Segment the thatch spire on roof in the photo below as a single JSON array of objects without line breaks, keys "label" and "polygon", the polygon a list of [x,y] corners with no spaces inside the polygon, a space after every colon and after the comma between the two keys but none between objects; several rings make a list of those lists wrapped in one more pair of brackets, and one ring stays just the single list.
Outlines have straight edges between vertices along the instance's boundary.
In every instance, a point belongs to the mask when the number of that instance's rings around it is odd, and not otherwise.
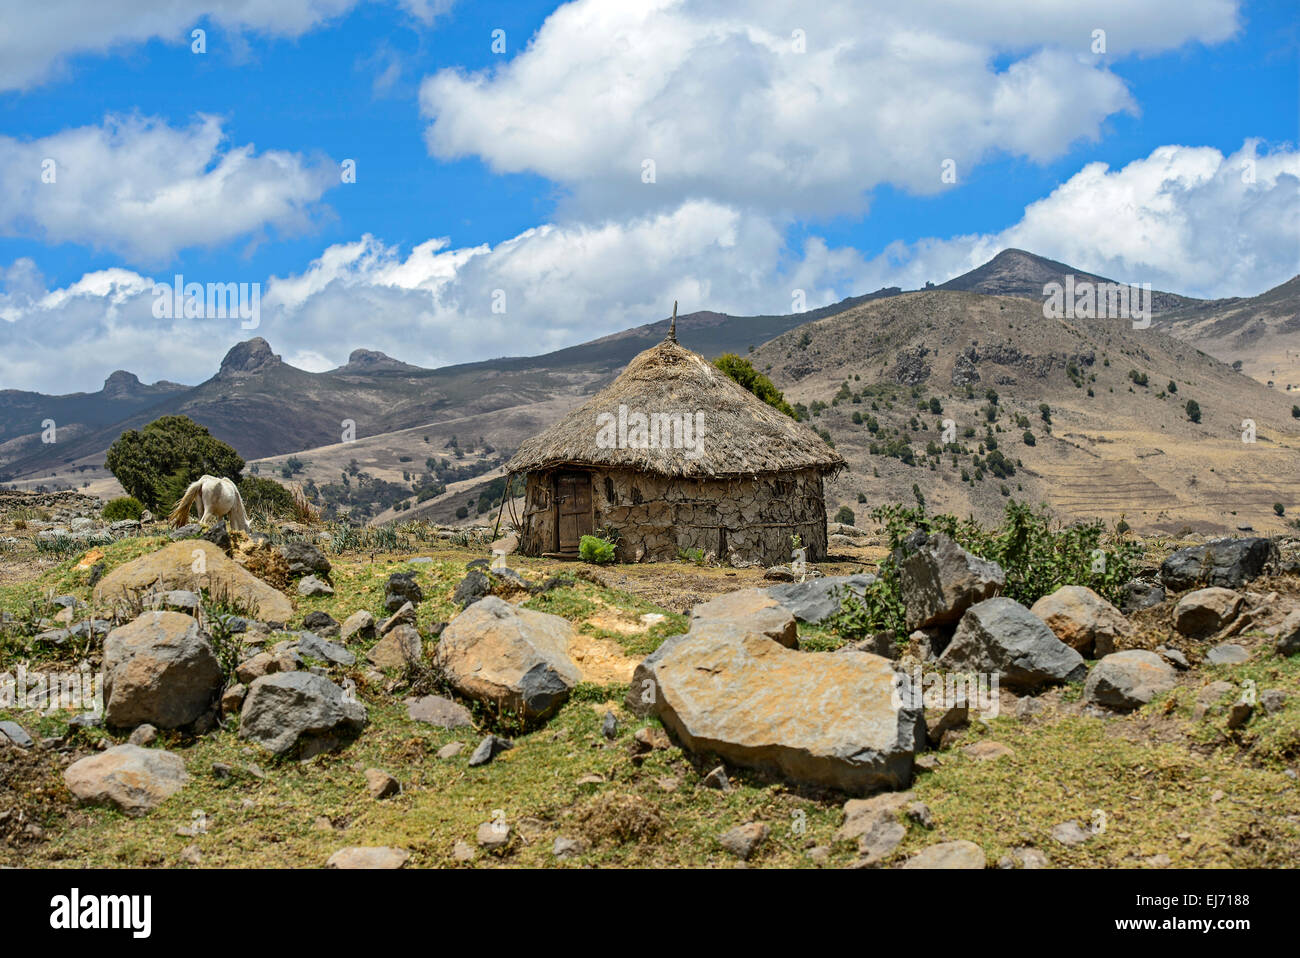
[{"label": "thatch spire on roof", "polygon": [[677,301],[674,301],[672,316],[670,323],[670,328],[665,341],[677,342],[675,327],[677,308]]},{"label": "thatch spire on roof", "polygon": [[[507,466],[507,472],[518,473],[562,467],[624,468],[661,475],[688,477],[748,476],[812,468],[828,471],[841,469],[846,463],[817,433],[763,402],[700,355],[676,343],[673,326],[666,340],[634,357],[613,383],[542,433],[523,442]],[[621,437],[625,424],[633,417],[688,417],[701,424],[697,449],[665,441],[652,446],[631,442],[608,442],[611,417],[618,422]]]}]

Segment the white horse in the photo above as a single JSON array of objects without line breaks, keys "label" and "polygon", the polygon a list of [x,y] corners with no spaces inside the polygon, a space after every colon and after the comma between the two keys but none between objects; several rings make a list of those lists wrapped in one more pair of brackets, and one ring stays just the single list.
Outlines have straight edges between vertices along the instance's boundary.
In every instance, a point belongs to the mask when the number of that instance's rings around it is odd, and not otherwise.
[{"label": "white horse", "polygon": [[218,519],[226,518],[231,531],[239,531],[247,534],[251,532],[243,502],[237,487],[232,480],[204,474],[189,486],[183,496],[169,516],[169,522],[178,527],[188,523],[191,506],[197,498],[202,506],[201,527],[206,528]]}]

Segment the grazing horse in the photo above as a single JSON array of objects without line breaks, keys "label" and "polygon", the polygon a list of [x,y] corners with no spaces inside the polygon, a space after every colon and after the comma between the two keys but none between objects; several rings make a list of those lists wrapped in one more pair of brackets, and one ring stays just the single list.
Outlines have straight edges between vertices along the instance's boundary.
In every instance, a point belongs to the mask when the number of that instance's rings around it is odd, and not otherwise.
[{"label": "grazing horse", "polygon": [[200,523],[204,529],[219,519],[226,518],[231,531],[251,533],[243,502],[237,487],[232,480],[204,474],[189,486],[183,496],[169,516],[169,522],[178,527],[188,523],[191,505],[198,499],[202,508]]}]

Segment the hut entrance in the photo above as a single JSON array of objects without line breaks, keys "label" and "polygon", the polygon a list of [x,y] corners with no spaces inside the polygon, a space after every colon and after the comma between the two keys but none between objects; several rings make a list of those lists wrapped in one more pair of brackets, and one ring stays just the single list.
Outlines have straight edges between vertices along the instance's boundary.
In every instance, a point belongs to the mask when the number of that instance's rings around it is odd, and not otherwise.
[{"label": "hut entrance", "polygon": [[593,507],[591,479],[588,473],[564,473],[556,477],[557,529],[557,549],[559,553],[578,554],[581,536],[593,533]]}]

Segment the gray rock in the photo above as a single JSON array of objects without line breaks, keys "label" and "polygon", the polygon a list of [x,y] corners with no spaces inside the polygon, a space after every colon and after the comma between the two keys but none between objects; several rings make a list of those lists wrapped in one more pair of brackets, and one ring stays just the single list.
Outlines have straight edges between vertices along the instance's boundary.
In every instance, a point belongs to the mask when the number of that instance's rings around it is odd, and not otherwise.
[{"label": "gray rock", "polygon": [[199,537],[202,532],[201,526],[197,523],[190,523],[172,530],[167,536],[174,541]]},{"label": "gray rock", "polygon": [[744,825],[734,827],[721,834],[718,840],[723,849],[741,860],[748,861],[770,834],[770,828],[766,823],[752,822]]},{"label": "gray rock", "polygon": [[212,709],[223,683],[223,674],[207,637],[201,632],[195,619],[178,611],[144,612],[132,622],[111,631],[105,641],[103,657],[105,717],[108,726],[133,727],[145,723],[168,729],[190,725]]},{"label": "gray rock", "polygon": [[326,862],[326,868],[335,869],[392,870],[403,868],[411,854],[406,850],[387,847],[350,847],[335,851]]},{"label": "gray rock", "polygon": [[819,623],[839,612],[844,599],[850,594],[865,596],[866,588],[877,580],[872,573],[848,576],[829,576],[770,587],[764,591],[793,614],[797,620],[811,624]]},{"label": "gray rock", "polygon": [[420,662],[423,657],[423,642],[417,629],[412,625],[402,623],[395,627],[367,652],[367,660],[380,669],[402,669]]},{"label": "gray rock", "polygon": [[1083,843],[1094,837],[1091,832],[1083,828],[1075,821],[1068,821],[1051,827],[1051,837],[1056,841],[1067,846],[1075,846]]},{"label": "gray rock", "polygon": [[643,717],[652,713],[660,695],[654,676],[654,668],[672,649],[675,645],[686,639],[688,633],[668,636],[655,650],[635,667],[629,689],[624,702],[625,707],[635,715]]},{"label": "gray rock", "polygon": [[31,748],[35,743],[23,727],[12,721],[0,721],[0,739],[6,739],[13,744],[24,749]]},{"label": "gray rock", "polygon": [[1130,710],[1149,703],[1157,695],[1173,688],[1176,682],[1174,669],[1157,654],[1144,650],[1127,650],[1105,656],[1092,670],[1085,685],[1084,700],[1116,710]]},{"label": "gray rock", "polygon": [[299,581],[297,588],[298,594],[305,597],[325,596],[333,595],[335,591],[331,585],[313,574],[306,576]]},{"label": "gray rock", "polygon": [[1172,648],[1162,646],[1155,649],[1158,654],[1180,671],[1185,671],[1191,668],[1190,663],[1184,654],[1179,650]]},{"label": "gray rock", "polygon": [[997,673],[1001,684],[1015,690],[1032,690],[1048,684],[1081,680],[1087,675],[1087,666],[1078,652],[1061,642],[1044,622],[1014,600],[1004,597],[997,597],[980,602],[970,607],[963,616],[951,641],[938,660],[939,667],[951,671]]},{"label": "gray rock", "polygon": [[315,546],[304,541],[295,540],[278,545],[276,549],[288,563],[290,576],[307,575],[313,573],[328,574],[331,570],[331,564],[328,558]]},{"label": "gray rock", "polygon": [[138,520],[132,519],[121,519],[110,524],[109,528],[112,533],[116,535],[123,536],[133,534],[137,532],[141,529],[141,524]]},{"label": "gray rock", "polygon": [[427,695],[408,703],[408,716],[411,720],[430,724],[441,728],[450,729],[473,726],[472,714],[463,706],[449,699],[435,695]]},{"label": "gray rock", "polygon": [[1132,579],[1124,587],[1124,595],[1121,604],[1121,609],[1125,614],[1129,614],[1159,605],[1165,601],[1166,595],[1164,587],[1159,584],[1138,579]]},{"label": "gray rock", "polygon": [[1260,705],[1265,714],[1270,715],[1275,714],[1283,710],[1289,697],[1287,692],[1279,689],[1270,689],[1261,693],[1259,697]]},{"label": "gray rock", "polygon": [[491,590],[491,582],[489,577],[483,570],[473,568],[457,586],[453,594],[453,602],[465,609],[489,594]]},{"label": "gray rock", "polygon": [[309,612],[304,616],[302,626],[306,630],[327,638],[339,633],[339,623],[328,613],[320,610]]},{"label": "gray rock", "polygon": [[111,805],[130,815],[137,816],[145,814],[182,788],[189,778],[181,756],[159,749],[146,749],[133,745],[125,744],[110,748],[103,752],[77,761],[64,771],[64,780],[70,791],[83,803]]},{"label": "gray rock", "polygon": [[548,717],[568,699],[570,691],[581,681],[582,673],[567,653],[573,638],[573,627],[565,618],[513,606],[494,596],[484,597],[456,616],[441,634],[435,660],[453,687],[463,696],[515,713],[528,720]]},{"label": "gray rock", "polygon": [[1232,665],[1241,664],[1249,660],[1249,653],[1243,646],[1233,643],[1222,643],[1211,648],[1206,655],[1206,662],[1215,665]]},{"label": "gray rock", "polygon": [[798,631],[795,616],[775,599],[763,590],[745,589],[721,595],[692,609],[691,630],[697,631],[701,623],[714,623],[723,622],[741,631],[752,631],[765,635],[787,647],[797,647]]},{"label": "gray rock", "polygon": [[602,733],[605,738],[612,741],[617,736],[618,725],[617,720],[612,711],[606,711],[602,720]]},{"label": "gray rock", "polygon": [[488,763],[498,754],[502,751],[513,748],[513,741],[494,735],[487,735],[480,742],[471,755],[468,764],[472,767],[484,765]]},{"label": "gray rock", "polygon": [[1275,649],[1278,655],[1288,656],[1300,653],[1300,609],[1295,609],[1288,614],[1281,624],[1276,638]]},{"label": "gray rock", "polygon": [[982,869],[986,867],[986,860],[983,850],[973,842],[962,840],[941,843],[927,847],[903,864],[903,869]]},{"label": "gray rock", "polygon": [[552,853],[555,858],[563,860],[579,856],[587,851],[587,845],[584,840],[562,837],[555,838],[552,849]]},{"label": "gray rock", "polygon": [[904,560],[899,569],[899,578],[908,631],[957,622],[968,608],[997,594],[1005,584],[1005,573],[997,563],[984,560],[966,551],[946,535],[936,534],[928,538],[924,545]]},{"label": "gray rock", "polygon": [[297,648],[302,655],[326,661],[336,665],[347,667],[355,664],[356,659],[355,655],[340,644],[321,638],[309,631],[298,632]]},{"label": "gray rock", "polygon": [[212,543],[224,551],[228,552],[232,549],[231,537],[226,523],[223,519],[201,534],[201,538]]},{"label": "gray rock", "polygon": [[1181,598],[1173,610],[1173,625],[1180,633],[1193,637],[1204,637],[1214,633],[1231,623],[1237,616],[1244,602],[1243,596],[1233,590],[1219,587],[1210,587],[1191,592]]},{"label": "gray rock", "polygon": [[1162,581],[1167,588],[1177,592],[1203,585],[1237,589],[1263,574],[1269,566],[1280,563],[1277,545],[1265,537],[1247,538],[1224,538],[1211,541],[1202,546],[1194,546],[1176,551],[1165,560],[1160,571]]},{"label": "gray rock", "polygon": [[714,768],[707,773],[701,781],[702,786],[708,788],[725,792],[730,789],[730,782],[725,767],[720,765]]},{"label": "gray rock", "polygon": [[314,754],[336,747],[357,734],[367,723],[366,707],[329,680],[309,673],[294,671],[262,676],[251,683],[241,714],[239,736],[252,741],[276,754],[286,754],[297,748],[305,755]]},{"label": "gray rock", "polygon": [[355,636],[365,639],[374,637],[376,625],[374,617],[369,611],[360,610],[347,617],[340,627],[340,641],[347,642]]},{"label": "gray rock", "polygon": [[390,575],[385,586],[385,594],[384,607],[387,612],[392,613],[398,611],[407,601],[416,606],[423,601],[424,595],[412,573],[405,573],[395,572]]},{"label": "gray rock", "polygon": [[154,743],[158,737],[158,730],[151,724],[145,723],[136,727],[128,738],[128,743],[134,745],[142,747],[146,747]]}]

